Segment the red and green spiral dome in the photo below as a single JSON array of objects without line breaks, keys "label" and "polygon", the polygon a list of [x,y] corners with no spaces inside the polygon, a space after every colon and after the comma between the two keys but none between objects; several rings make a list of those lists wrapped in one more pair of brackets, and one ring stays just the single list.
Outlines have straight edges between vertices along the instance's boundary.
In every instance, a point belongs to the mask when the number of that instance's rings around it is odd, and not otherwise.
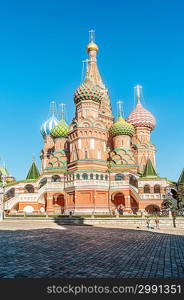
[{"label": "red and green spiral dome", "polygon": [[74,94],[74,100],[75,104],[76,104],[82,101],[91,101],[89,100],[100,103],[102,99],[103,95],[102,91],[101,90],[98,86],[94,84],[88,79],[87,79],[79,86]]}]

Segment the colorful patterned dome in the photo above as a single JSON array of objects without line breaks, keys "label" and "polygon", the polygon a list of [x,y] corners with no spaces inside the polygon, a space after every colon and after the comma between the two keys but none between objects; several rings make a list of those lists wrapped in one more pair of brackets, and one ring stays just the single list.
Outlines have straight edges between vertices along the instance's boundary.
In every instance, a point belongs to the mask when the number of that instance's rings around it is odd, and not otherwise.
[{"label": "colorful patterned dome", "polygon": [[133,112],[127,117],[126,121],[129,123],[130,123],[136,127],[146,127],[151,129],[152,130],[154,129],[156,125],[156,121],[154,115],[153,117],[152,113],[145,109],[140,102],[138,102]]},{"label": "colorful patterned dome", "polygon": [[53,128],[52,129],[50,133],[53,138],[63,137],[67,137],[68,135],[69,129],[69,127],[63,118],[61,121],[60,119],[60,122]]},{"label": "colorful patterned dome", "polygon": [[79,87],[76,91],[74,95],[74,100],[75,104],[76,104],[82,101],[86,101],[91,100],[100,103],[103,96],[103,95],[100,88],[96,85],[92,83],[89,79],[86,79]]},{"label": "colorful patterned dome", "polygon": [[40,130],[41,130],[41,133],[43,137],[44,137],[49,134],[50,134],[51,131],[59,122],[55,116],[53,114],[48,120],[43,123]]},{"label": "colorful patterned dome", "polygon": [[109,131],[110,133],[113,137],[119,135],[127,135],[131,136],[133,135],[135,131],[133,126],[125,121],[122,117],[121,115],[116,122],[112,125]]}]

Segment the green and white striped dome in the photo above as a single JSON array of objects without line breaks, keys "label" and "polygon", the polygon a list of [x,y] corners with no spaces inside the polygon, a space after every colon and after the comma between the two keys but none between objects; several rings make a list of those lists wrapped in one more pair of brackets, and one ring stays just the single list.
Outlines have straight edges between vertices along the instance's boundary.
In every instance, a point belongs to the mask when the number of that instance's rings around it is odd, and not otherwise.
[{"label": "green and white striped dome", "polygon": [[124,120],[122,117],[123,116],[120,116],[117,121],[113,124],[109,130],[110,134],[114,137],[114,136],[123,135],[127,135],[132,136],[134,134],[135,130],[133,126],[134,125],[132,125]]},{"label": "green and white striped dome", "polygon": [[52,129],[50,133],[50,135],[54,138],[63,137],[67,137],[68,135],[69,130],[69,126],[67,124],[64,119],[61,119],[59,123],[53,128]]}]

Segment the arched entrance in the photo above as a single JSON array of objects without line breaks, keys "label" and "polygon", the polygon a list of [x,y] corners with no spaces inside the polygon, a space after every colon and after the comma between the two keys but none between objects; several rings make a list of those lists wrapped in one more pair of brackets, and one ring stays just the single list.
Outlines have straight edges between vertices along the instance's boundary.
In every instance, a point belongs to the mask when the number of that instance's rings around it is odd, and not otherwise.
[{"label": "arched entrance", "polygon": [[42,207],[44,208],[44,212],[43,209],[39,212],[43,213],[47,211],[47,193],[46,192],[42,194],[41,195],[38,200],[39,205],[40,209]]},{"label": "arched entrance", "polygon": [[112,203],[112,208],[117,209],[119,210],[120,211],[118,212],[123,214],[123,210],[125,206],[125,199],[123,193],[119,192],[114,194],[113,193],[111,201]]},{"label": "arched entrance", "polygon": [[58,195],[54,195],[53,198],[53,207],[54,213],[63,214],[64,212],[65,205],[64,196],[63,194],[56,194]]},{"label": "arched entrance", "polygon": [[155,214],[160,212],[160,210],[159,206],[155,205],[148,205],[145,209],[148,214]]}]

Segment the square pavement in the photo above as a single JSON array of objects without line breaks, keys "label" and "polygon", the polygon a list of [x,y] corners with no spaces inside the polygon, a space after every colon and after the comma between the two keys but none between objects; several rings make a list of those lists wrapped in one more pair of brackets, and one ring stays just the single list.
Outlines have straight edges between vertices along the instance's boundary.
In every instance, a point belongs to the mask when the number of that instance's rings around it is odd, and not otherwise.
[{"label": "square pavement", "polygon": [[52,222],[40,221],[42,222],[30,221],[27,222],[19,221],[0,222],[0,278],[87,278],[162,278],[170,278],[184,277],[184,235],[180,234],[170,234],[162,232],[156,232],[145,230],[137,230],[131,229],[98,227],[88,226],[59,225]]}]

